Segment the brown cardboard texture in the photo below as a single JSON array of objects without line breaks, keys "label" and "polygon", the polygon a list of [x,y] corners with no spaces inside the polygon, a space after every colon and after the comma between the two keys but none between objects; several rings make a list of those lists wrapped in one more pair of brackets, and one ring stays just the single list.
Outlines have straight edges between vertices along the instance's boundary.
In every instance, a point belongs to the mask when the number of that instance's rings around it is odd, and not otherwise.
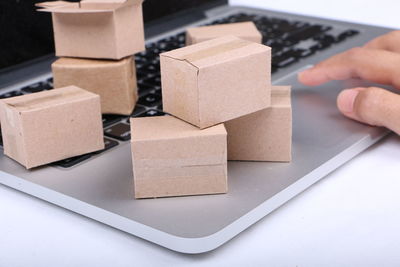
[{"label": "brown cardboard texture", "polygon": [[138,97],[137,92],[135,64],[131,56],[118,61],[69,58],[60,58],[52,64],[52,68],[55,88],[63,87],[67,86],[74,85],[100,95],[102,113],[130,115],[132,113]]},{"label": "brown cardboard texture", "polygon": [[162,116],[158,117],[132,118],[130,122],[132,135],[131,143],[134,175],[134,190],[135,198],[145,198],[224,193],[227,193],[227,161],[226,130],[222,124],[202,130],[172,116]]},{"label": "brown cardboard texture", "polygon": [[52,16],[55,44],[56,55],[62,57],[102,58],[107,59],[119,59],[144,50],[144,37],[142,7],[142,0],[85,0],[76,3],[65,1],[42,2],[36,5],[41,8],[37,11],[51,12]]},{"label": "brown cardboard texture", "polygon": [[231,36],[226,36],[160,54],[163,103],[163,107],[165,111],[175,116],[201,128],[205,128],[214,125],[269,107],[270,103],[271,48]]},{"label": "brown cardboard texture", "polygon": [[229,35],[233,35],[239,38],[253,42],[260,43],[262,42],[262,35],[257,29],[253,22],[241,22],[239,23],[223,24],[207,26],[192,28],[187,29],[186,34],[186,45],[190,45],[213,39],[224,36]]},{"label": "brown cardboard texture", "polygon": [[228,160],[257,161],[271,161],[286,162],[291,161],[292,127],[292,112],[290,96],[290,86],[272,86],[272,100],[271,107],[224,123],[228,133]]},{"label": "brown cardboard texture", "polygon": [[0,112],[1,126],[4,148],[4,154],[17,161],[28,169],[56,161],[103,149],[104,147],[102,122],[101,117],[99,96],[76,87],[71,86],[60,89],[47,91],[0,100]]}]

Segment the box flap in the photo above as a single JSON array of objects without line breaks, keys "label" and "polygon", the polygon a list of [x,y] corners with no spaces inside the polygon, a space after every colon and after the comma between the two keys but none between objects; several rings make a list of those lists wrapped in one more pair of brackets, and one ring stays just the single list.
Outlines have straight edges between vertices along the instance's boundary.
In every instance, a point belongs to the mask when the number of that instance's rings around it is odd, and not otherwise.
[{"label": "box flap", "polygon": [[79,100],[83,98],[92,98],[98,95],[89,92],[78,87],[74,86],[69,86],[62,88],[56,89],[49,91],[45,91],[37,93],[26,95],[14,97],[2,100],[5,104],[18,110],[19,111],[27,111],[35,109],[61,104],[71,101]]},{"label": "box flap", "polygon": [[[241,39],[234,36],[226,36],[218,38],[171,51],[160,54],[163,56],[179,60],[184,60],[198,68],[201,68],[209,65],[213,65],[219,63],[219,61],[228,60],[228,58],[221,55],[225,54],[231,58],[237,56],[237,57],[246,56],[250,54],[257,53],[270,49],[269,47]],[[240,49],[245,47],[250,47],[246,50],[246,54],[243,54],[244,50]],[[222,57],[216,58],[217,55]]]},{"label": "box flap", "polygon": [[253,22],[241,22],[237,23],[221,24],[208,26],[196,27],[187,29],[187,33],[191,34],[196,38],[216,38],[225,35],[232,35],[236,36],[240,35],[240,37],[247,36],[257,36],[261,38],[261,33],[257,29]]},{"label": "box flap", "polygon": [[79,6],[79,3],[74,3],[66,1],[48,1],[50,2],[46,2],[36,3],[35,5],[36,7],[47,8],[58,7],[71,5],[74,6]]},{"label": "box flap", "polygon": [[44,2],[36,4],[35,6],[39,7],[38,11],[46,12],[59,13],[97,13],[112,12],[121,7],[133,5],[137,5],[141,4],[144,0],[84,0],[77,3],[65,1],[56,1]]},{"label": "box flap", "polygon": [[[131,140],[135,141],[146,140],[156,140],[184,138],[188,137],[217,135],[222,134],[226,134],[225,128],[223,124],[218,125],[201,130],[198,128],[188,123],[174,117],[166,115],[166,116],[151,117],[141,118],[131,118],[132,130],[133,128]],[[135,127],[140,128],[140,131],[135,131],[134,129]]]}]

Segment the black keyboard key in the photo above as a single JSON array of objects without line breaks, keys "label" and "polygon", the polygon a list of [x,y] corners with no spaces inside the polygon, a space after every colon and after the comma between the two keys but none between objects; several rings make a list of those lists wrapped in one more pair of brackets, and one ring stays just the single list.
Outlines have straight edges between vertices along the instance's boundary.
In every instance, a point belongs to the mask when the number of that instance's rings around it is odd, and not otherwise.
[{"label": "black keyboard key", "polygon": [[118,140],[126,141],[130,140],[131,135],[130,134],[130,127],[128,124],[124,123],[118,123],[108,128],[104,131],[107,136],[114,138]]},{"label": "black keyboard key", "polygon": [[294,49],[293,51],[293,55],[294,55],[299,58],[304,58],[310,56],[315,53],[315,50],[311,49]]},{"label": "black keyboard key", "polygon": [[316,36],[329,29],[325,27],[320,25],[312,25],[314,26],[305,27],[300,30],[285,34],[282,38],[288,40],[293,41],[291,42],[296,42],[308,39]]},{"label": "black keyboard key", "polygon": [[297,58],[291,53],[285,53],[280,55],[272,57],[272,66],[279,68],[282,68],[288,66],[293,63],[297,61]]},{"label": "black keyboard key", "polygon": [[338,35],[336,39],[337,42],[340,42],[346,39],[347,38],[358,34],[359,32],[355,30],[347,30],[343,32]]},{"label": "black keyboard key", "polygon": [[155,77],[146,78],[141,81],[141,83],[148,84],[148,85],[161,86],[161,77],[159,76],[153,76]]},{"label": "black keyboard key", "polygon": [[104,152],[110,149],[119,145],[119,143],[117,141],[110,139],[106,137],[104,137],[104,143],[105,147],[104,149],[99,151],[93,152],[93,154],[99,154]]},{"label": "black keyboard key", "polygon": [[152,93],[147,94],[139,98],[138,103],[138,104],[149,107],[153,107],[157,105],[161,100],[161,95],[156,94]]},{"label": "black keyboard key", "polygon": [[124,118],[125,118],[124,116],[108,114],[109,115],[103,115],[102,118],[103,126],[104,128],[109,126],[120,121]]},{"label": "black keyboard key", "polygon": [[161,89],[159,86],[154,86],[141,83],[138,84],[138,89],[140,94],[145,93],[147,93],[152,90],[157,90],[157,91]]},{"label": "black keyboard key", "polygon": [[136,105],[134,111],[133,111],[131,116],[134,117],[146,111],[146,108],[142,106],[138,105]]},{"label": "black keyboard key", "polygon": [[48,83],[38,82],[40,83],[33,84],[25,87],[21,89],[21,91],[28,94],[30,93],[34,93],[46,90],[52,89],[52,85],[51,87]]},{"label": "black keyboard key", "polygon": [[163,112],[155,109],[151,109],[147,111],[146,112],[139,115],[138,117],[146,117],[159,116],[163,116],[166,114]]},{"label": "black keyboard key", "polygon": [[91,154],[86,154],[82,155],[70,158],[55,162],[53,164],[57,166],[65,168],[69,168],[82,162],[90,158],[91,156]]},{"label": "black keyboard key", "polygon": [[0,99],[2,99],[12,97],[23,95],[21,91],[17,90],[15,91],[11,91],[4,94],[0,95]]},{"label": "black keyboard key", "polygon": [[143,65],[140,69],[141,72],[147,73],[160,72],[160,65],[158,64],[145,64],[147,65]]}]

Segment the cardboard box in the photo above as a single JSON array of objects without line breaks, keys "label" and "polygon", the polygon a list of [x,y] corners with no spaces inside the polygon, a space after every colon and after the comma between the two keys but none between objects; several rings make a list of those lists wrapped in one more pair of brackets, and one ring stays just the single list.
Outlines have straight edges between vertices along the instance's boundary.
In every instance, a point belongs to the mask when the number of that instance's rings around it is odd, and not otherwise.
[{"label": "cardboard box", "polygon": [[191,28],[187,29],[186,34],[186,45],[190,45],[213,39],[224,36],[229,35],[233,35],[239,38],[253,42],[262,43],[262,35],[257,29],[253,22],[241,22],[239,23],[222,24],[216,25],[206,26]]},{"label": "cardboard box", "polygon": [[269,107],[270,103],[271,48],[266,46],[243,40],[233,36],[226,36],[160,54],[163,103],[163,110],[200,128],[204,128],[214,125]]},{"label": "cardboard box", "polygon": [[52,16],[55,44],[56,55],[62,57],[102,58],[105,59],[119,59],[145,50],[142,8],[142,0],[84,0],[77,3],[62,1],[45,2],[37,4],[39,11],[51,12]]},{"label": "cardboard box", "polygon": [[160,116],[162,117],[131,118],[130,122],[132,135],[131,141],[134,178],[134,190],[136,198],[146,198],[223,193],[227,193],[227,163],[226,130],[222,124],[202,130],[171,116]]},{"label": "cardboard box", "polygon": [[254,113],[225,123],[228,134],[228,160],[257,161],[273,161],[286,162],[291,161],[292,127],[292,112],[290,96],[290,86],[272,86],[272,100],[271,107]]},{"label": "cardboard box", "polygon": [[103,149],[104,147],[102,122],[101,117],[99,96],[76,87],[72,86],[55,90],[47,91],[0,100],[0,113],[1,125],[4,147],[4,154],[17,161],[28,169],[56,161]]},{"label": "cardboard box", "polygon": [[102,113],[115,114],[130,115],[134,108],[138,97],[137,90],[135,65],[132,57],[128,57],[118,61],[69,58],[60,58],[52,64],[52,68],[54,81],[54,87],[56,88],[74,85],[100,95]]}]

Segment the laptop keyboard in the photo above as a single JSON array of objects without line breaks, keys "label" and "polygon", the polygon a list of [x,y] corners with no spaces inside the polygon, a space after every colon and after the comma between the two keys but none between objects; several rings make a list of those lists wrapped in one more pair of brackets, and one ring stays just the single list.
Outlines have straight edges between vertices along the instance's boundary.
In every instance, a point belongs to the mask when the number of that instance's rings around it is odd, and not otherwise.
[{"label": "laptop keyboard", "polygon": [[[328,25],[312,24],[307,22],[250,14],[240,13],[205,24],[210,25],[239,22],[253,21],[263,36],[263,43],[272,47],[272,74],[320,51],[343,41],[359,33],[356,29],[338,29]],[[129,117],[140,117],[161,116],[166,114],[162,111],[162,99],[159,54],[164,52],[185,46],[185,32],[175,35],[146,45],[146,51],[135,55],[139,98],[136,106],[131,116],[109,115],[103,115],[103,120],[105,149],[95,152],[59,161],[51,164],[63,168],[70,168],[117,146],[122,142],[130,141],[130,132]],[[1,99],[53,89],[53,78],[49,79],[0,95]],[[0,134],[0,145],[2,145],[1,132]]]}]

